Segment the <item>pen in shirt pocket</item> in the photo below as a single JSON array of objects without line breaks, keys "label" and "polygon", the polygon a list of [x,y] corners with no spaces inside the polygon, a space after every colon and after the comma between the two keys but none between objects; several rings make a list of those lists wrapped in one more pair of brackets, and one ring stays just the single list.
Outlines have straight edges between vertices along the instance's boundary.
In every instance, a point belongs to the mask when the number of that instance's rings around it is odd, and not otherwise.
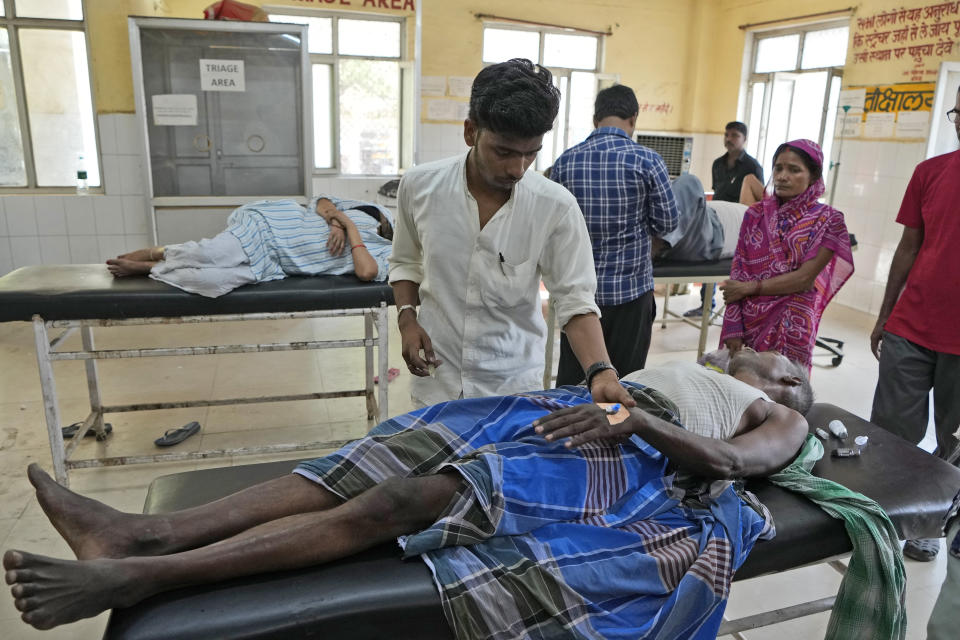
[{"label": "pen in shirt pocket", "polygon": [[499,264],[501,271],[503,275],[506,275],[505,269],[504,267],[505,259],[502,253],[503,252],[498,252],[499,258]]}]

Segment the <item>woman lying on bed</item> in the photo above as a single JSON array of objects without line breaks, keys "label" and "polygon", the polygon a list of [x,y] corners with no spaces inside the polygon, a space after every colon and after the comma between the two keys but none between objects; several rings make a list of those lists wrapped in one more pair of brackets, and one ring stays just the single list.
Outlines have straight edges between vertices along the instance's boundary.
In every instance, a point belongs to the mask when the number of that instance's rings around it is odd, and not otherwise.
[{"label": "woman lying on bed", "polygon": [[387,276],[393,231],[391,213],[386,209],[374,204],[325,196],[312,199],[307,209],[291,200],[261,201],[244,205],[231,212],[226,230],[210,239],[138,250],[106,261],[107,267],[114,276],[145,275],[187,291],[210,297],[218,297],[242,285],[279,279],[294,275],[335,275],[355,273],[359,279],[384,281]]}]

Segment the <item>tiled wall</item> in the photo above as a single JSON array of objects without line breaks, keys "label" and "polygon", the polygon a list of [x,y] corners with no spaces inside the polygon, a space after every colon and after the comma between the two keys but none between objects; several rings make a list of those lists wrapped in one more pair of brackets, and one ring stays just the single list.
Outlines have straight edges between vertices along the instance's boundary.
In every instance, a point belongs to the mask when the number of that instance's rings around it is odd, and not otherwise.
[{"label": "tiled wall", "polygon": [[[0,275],[23,265],[51,263],[92,263],[149,244],[147,204],[142,174],[142,159],[134,115],[99,115],[105,195],[25,195],[0,196]],[[849,230],[856,234],[859,244],[854,256],[856,272],[840,292],[835,302],[873,313],[879,309],[890,264],[902,229],[894,220],[913,167],[924,158],[925,143],[874,142],[861,140],[844,140],[834,206],[844,212]],[[377,194],[377,190],[389,177],[314,177],[313,192],[393,204]],[[461,124],[423,124],[420,162],[428,162],[465,151]],[[710,163],[724,151],[720,135],[694,134],[694,148],[691,169],[709,189]]]},{"label": "tiled wall", "polygon": [[[925,142],[902,143],[886,141],[844,140],[841,154],[834,207],[843,212],[849,231],[857,236],[858,246],[854,253],[855,273],[836,296],[836,302],[875,314],[879,311],[893,255],[904,228],[895,221],[902,198],[914,168],[925,156]],[[834,155],[837,147],[838,140],[834,145]]]},{"label": "tiled wall", "polygon": [[102,262],[106,258],[147,245],[149,241],[147,205],[142,174],[141,145],[137,136],[135,116],[131,114],[98,115],[105,194],[87,195],[10,195],[0,197],[0,275],[20,266],[39,264]]}]

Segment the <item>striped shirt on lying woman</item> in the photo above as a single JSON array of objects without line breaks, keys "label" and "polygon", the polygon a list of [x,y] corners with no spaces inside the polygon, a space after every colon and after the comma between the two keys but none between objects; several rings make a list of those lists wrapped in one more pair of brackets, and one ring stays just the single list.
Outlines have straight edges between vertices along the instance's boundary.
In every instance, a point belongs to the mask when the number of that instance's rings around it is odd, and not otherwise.
[{"label": "striped shirt on lying woman", "polygon": [[388,274],[388,263],[392,250],[392,243],[378,234],[379,219],[373,217],[379,212],[392,224],[392,214],[385,208],[369,203],[322,195],[312,199],[306,208],[292,200],[258,201],[241,206],[231,213],[226,230],[239,240],[250,262],[250,267],[258,281],[274,280],[293,275],[337,275],[354,273],[354,265],[350,250],[344,251],[338,256],[331,255],[327,247],[330,227],[316,211],[317,201],[322,198],[330,200],[336,208],[347,214],[356,226],[365,246],[379,266],[375,281],[385,281]]}]

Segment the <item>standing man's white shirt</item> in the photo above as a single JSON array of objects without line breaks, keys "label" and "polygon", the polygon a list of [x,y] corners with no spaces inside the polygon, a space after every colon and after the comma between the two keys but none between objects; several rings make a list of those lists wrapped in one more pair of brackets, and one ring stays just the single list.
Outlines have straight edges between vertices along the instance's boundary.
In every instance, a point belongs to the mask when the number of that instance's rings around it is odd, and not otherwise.
[{"label": "standing man's white shirt", "polygon": [[507,394],[541,388],[546,330],[539,293],[541,276],[555,303],[561,328],[575,315],[600,312],[594,301],[596,282],[589,236],[577,202],[568,191],[534,171],[528,171],[514,187],[510,198],[481,230],[477,204],[467,187],[466,154],[416,167],[407,172],[399,187],[397,221],[390,264],[390,283],[407,279],[419,284],[420,308],[417,320],[431,338],[434,350],[443,364],[436,368],[436,377],[414,378],[412,388],[413,399],[427,405],[456,398]]}]

